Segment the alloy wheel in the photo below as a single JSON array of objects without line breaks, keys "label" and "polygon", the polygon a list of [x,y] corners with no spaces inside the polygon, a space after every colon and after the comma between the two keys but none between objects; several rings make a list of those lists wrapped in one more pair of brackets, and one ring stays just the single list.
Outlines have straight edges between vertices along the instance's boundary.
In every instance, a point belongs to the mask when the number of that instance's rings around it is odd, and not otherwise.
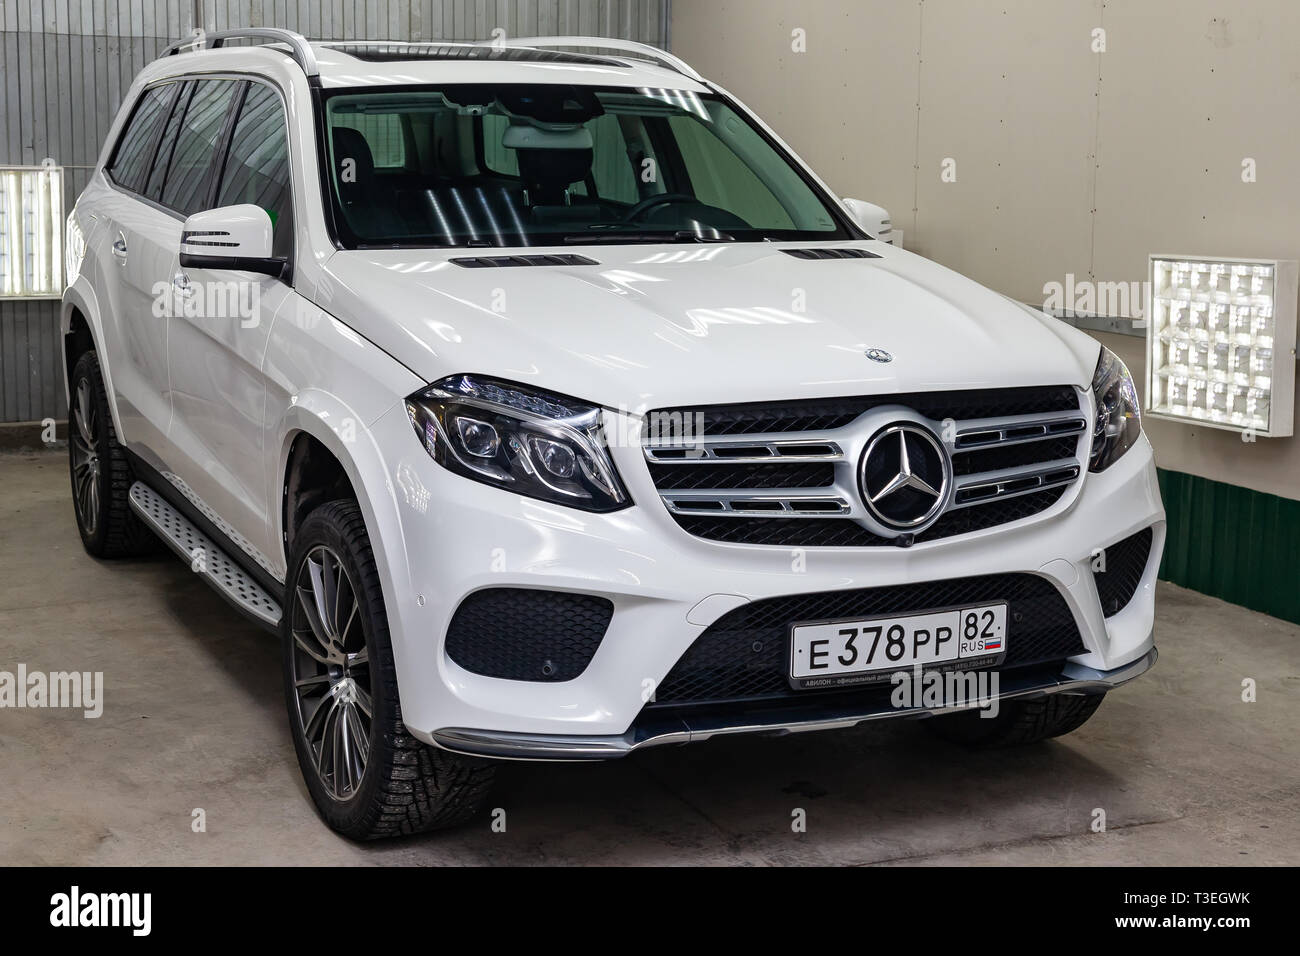
[{"label": "alloy wheel", "polygon": [[294,645],[291,660],[291,674],[297,706],[298,721],[319,778],[332,798],[343,803],[355,796],[361,786],[369,756],[373,709],[368,649],[355,589],[337,554],[323,544],[312,549],[303,561],[295,583],[296,599],[292,604],[290,625]]},{"label": "alloy wheel", "polygon": [[93,536],[99,522],[100,502],[101,466],[95,436],[97,424],[97,412],[93,399],[89,380],[83,377],[77,384],[72,412],[72,417],[75,428],[70,436],[70,442],[75,498],[78,516],[86,533]]}]

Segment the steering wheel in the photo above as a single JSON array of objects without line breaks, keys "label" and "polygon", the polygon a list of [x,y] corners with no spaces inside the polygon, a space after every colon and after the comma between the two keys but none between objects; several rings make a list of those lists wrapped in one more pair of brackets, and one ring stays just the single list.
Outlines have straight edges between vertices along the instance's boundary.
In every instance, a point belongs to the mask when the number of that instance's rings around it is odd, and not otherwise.
[{"label": "steering wheel", "polygon": [[691,203],[698,203],[699,201],[695,196],[679,193],[665,193],[646,198],[636,203],[626,214],[625,221],[635,221],[643,216],[648,211],[661,205],[686,202]]}]

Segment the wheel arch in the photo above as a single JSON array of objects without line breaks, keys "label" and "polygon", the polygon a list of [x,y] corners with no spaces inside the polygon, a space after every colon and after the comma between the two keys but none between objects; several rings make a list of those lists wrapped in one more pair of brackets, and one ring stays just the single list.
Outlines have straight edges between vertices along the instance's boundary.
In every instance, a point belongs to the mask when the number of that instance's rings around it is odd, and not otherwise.
[{"label": "wheel arch", "polygon": [[77,361],[84,352],[94,350],[100,357],[101,373],[104,379],[115,426],[120,434],[114,391],[112,387],[111,372],[104,359],[102,325],[97,302],[91,289],[82,282],[78,282],[66,289],[61,303],[60,324],[60,337],[64,375],[64,395],[66,404],[71,405],[71,374]]},{"label": "wheel arch", "polygon": [[271,517],[276,523],[275,534],[280,546],[284,571],[287,578],[294,533],[309,513],[328,501],[351,496],[361,510],[380,575],[386,603],[395,600],[392,574],[399,568],[404,552],[398,504],[382,452],[371,431],[351,409],[329,393],[302,393],[284,415],[280,429],[274,476],[276,483]]}]

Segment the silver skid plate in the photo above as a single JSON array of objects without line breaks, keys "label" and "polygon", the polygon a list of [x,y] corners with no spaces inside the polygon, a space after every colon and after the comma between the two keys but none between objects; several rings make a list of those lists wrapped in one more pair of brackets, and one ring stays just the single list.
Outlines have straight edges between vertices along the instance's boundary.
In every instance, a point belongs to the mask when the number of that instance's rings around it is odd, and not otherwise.
[{"label": "silver skid plate", "polygon": [[280,604],[206,535],[155,491],[139,481],[131,486],[129,497],[131,507],[145,523],[213,587],[240,610],[271,629],[278,627],[281,615]]}]

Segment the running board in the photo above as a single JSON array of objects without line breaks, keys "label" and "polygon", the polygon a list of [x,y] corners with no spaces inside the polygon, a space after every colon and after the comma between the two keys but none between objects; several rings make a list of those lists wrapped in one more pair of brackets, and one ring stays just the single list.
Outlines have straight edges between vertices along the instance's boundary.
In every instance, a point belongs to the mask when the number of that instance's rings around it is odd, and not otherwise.
[{"label": "running board", "polygon": [[279,603],[204,533],[149,486],[137,480],[129,491],[130,506],[148,527],[152,530],[229,602],[252,619],[273,630],[278,628],[282,612]]}]

